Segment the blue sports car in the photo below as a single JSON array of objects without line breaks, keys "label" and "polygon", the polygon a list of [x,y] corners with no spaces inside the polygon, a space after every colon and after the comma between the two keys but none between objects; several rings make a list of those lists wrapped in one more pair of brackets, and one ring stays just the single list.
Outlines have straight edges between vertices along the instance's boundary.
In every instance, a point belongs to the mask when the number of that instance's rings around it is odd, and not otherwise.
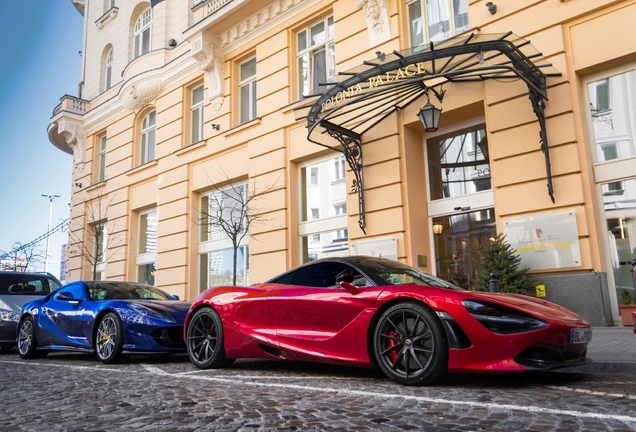
[{"label": "blue sports car", "polygon": [[183,339],[183,322],[191,304],[149,285],[126,282],[98,281],[77,281],[66,285],[43,298],[29,302],[23,307],[17,330],[17,345],[20,356],[25,359],[44,357],[51,350],[66,350],[94,352],[103,363],[116,363],[122,353],[167,353],[186,352],[186,346]]}]

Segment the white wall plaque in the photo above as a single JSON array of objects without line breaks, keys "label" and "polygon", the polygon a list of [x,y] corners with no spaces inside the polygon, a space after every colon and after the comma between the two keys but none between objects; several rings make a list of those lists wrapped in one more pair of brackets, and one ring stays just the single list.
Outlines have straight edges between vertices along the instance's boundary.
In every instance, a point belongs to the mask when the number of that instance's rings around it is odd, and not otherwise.
[{"label": "white wall plaque", "polygon": [[568,267],[577,267],[581,266],[580,248],[578,238],[578,233],[574,209],[523,217],[503,220],[503,231],[506,236],[506,240],[521,258],[520,268],[528,267],[532,270],[553,269]]},{"label": "white wall plaque", "polygon": [[389,259],[397,261],[398,257],[397,246],[397,237],[388,237],[386,238],[375,239],[356,242],[351,244],[352,255],[364,255]]}]

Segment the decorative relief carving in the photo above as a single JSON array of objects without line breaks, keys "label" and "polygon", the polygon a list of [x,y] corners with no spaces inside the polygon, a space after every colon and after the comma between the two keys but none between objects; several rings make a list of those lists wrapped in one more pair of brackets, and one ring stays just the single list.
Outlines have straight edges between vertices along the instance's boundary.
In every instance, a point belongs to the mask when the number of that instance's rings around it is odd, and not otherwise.
[{"label": "decorative relief carving", "polygon": [[133,110],[143,107],[153,101],[163,89],[163,82],[159,79],[154,79],[150,80],[147,80],[134,83],[127,88],[123,90],[120,96],[120,102],[126,109]]},{"label": "decorative relief carving", "polygon": [[221,46],[221,40],[219,37],[205,33],[199,33],[190,40],[191,44],[191,55],[197,62],[200,69],[204,71],[209,91],[208,96],[215,110],[220,110],[225,96],[223,91],[224,79],[224,55]]},{"label": "decorative relief carving", "polygon": [[[229,45],[237,41],[244,36],[257,30],[276,18],[285,14],[289,16],[292,14],[303,10],[315,3],[313,0],[278,0],[272,2],[267,6],[219,35],[221,41],[220,46],[225,49]],[[226,49],[228,52],[231,48]]]},{"label": "decorative relief carving", "polygon": [[64,118],[57,121],[58,129],[58,133],[64,136],[68,145],[71,147],[74,157],[74,165],[78,168],[79,172],[83,171],[85,164],[84,156],[86,135],[81,122]]},{"label": "decorative relief carving", "polygon": [[390,39],[390,30],[389,19],[386,5],[384,0],[356,0],[356,6],[362,10],[367,22],[370,45],[375,46]]}]

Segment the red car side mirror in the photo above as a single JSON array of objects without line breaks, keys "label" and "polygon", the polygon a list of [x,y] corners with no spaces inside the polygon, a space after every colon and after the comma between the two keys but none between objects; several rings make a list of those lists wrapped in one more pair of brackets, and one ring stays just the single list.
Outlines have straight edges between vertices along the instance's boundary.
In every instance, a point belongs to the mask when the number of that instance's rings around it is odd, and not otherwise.
[{"label": "red car side mirror", "polygon": [[362,292],[362,290],[354,285],[346,281],[342,281],[338,282],[338,286],[339,285],[345,289],[350,293],[354,295],[358,294]]}]

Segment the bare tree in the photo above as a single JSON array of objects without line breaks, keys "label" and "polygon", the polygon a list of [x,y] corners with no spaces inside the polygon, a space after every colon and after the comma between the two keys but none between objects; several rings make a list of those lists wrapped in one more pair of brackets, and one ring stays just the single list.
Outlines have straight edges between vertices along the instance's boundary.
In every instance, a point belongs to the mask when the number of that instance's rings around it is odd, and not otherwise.
[{"label": "bare tree", "polygon": [[44,253],[33,244],[23,244],[19,242],[14,243],[12,251],[6,254],[7,258],[1,262],[0,269],[7,271],[14,271],[27,272],[30,265],[41,264],[44,260]]},{"label": "bare tree", "polygon": [[[116,226],[111,224],[110,233],[108,227],[108,218],[109,210],[113,203],[114,196],[109,197],[103,196],[103,189],[98,189],[83,198],[86,205],[86,213],[84,218],[80,222],[81,226],[79,231],[73,230],[72,224],[69,230],[69,245],[71,250],[77,255],[81,256],[91,267],[92,279],[96,279],[99,264],[104,263],[120,248],[124,245],[120,233],[116,234],[111,234],[117,231]],[[80,234],[85,230],[85,235]]]},{"label": "bare tree", "polygon": [[215,184],[208,175],[209,187],[205,190],[210,193],[204,197],[198,218],[194,217],[195,223],[202,225],[209,239],[216,234],[222,234],[231,240],[233,251],[232,274],[232,284],[236,286],[237,272],[237,255],[241,242],[249,232],[251,227],[256,224],[266,222],[267,219],[258,206],[261,200],[276,187],[275,185],[260,190],[256,188],[255,180],[249,188],[249,183],[232,184],[227,174],[220,169],[225,181]]}]

